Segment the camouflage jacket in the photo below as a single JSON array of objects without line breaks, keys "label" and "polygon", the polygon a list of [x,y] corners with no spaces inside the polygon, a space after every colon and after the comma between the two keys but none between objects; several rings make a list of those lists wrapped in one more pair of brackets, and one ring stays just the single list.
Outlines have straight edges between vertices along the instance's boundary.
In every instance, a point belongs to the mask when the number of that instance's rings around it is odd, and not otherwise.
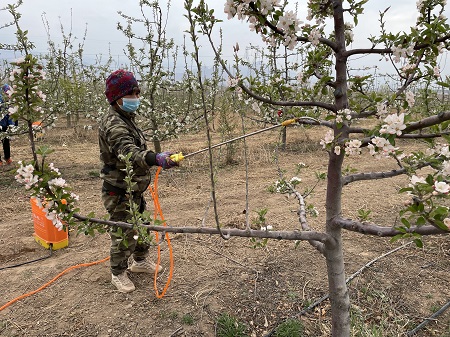
[{"label": "camouflage jacket", "polygon": [[155,156],[154,152],[147,149],[146,139],[143,133],[136,124],[134,119],[134,115],[123,111],[118,108],[111,106],[109,110],[101,119],[99,126],[99,137],[100,159],[103,164],[100,177],[104,180],[104,185],[112,186],[116,189],[126,191],[127,185],[124,180],[126,175],[124,171],[125,163],[119,159],[119,154],[126,155],[131,152],[131,158],[134,173],[133,180],[136,184],[132,187],[135,193],[143,193],[151,182],[150,167],[155,164]]}]

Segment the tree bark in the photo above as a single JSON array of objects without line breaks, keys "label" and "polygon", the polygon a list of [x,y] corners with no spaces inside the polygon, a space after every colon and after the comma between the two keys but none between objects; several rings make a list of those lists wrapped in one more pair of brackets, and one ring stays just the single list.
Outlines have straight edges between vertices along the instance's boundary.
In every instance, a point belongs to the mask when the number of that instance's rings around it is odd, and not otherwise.
[{"label": "tree bark", "polygon": [[[350,302],[346,281],[344,259],[343,255],[341,227],[334,220],[339,218],[341,214],[342,176],[342,168],[344,157],[344,150],[337,156],[331,148],[329,156],[327,183],[326,208],[326,233],[333,238],[333,244],[326,242],[324,254],[326,259],[331,306],[332,324],[332,337],[346,337],[350,336],[350,318],[349,314]],[[347,86],[347,59],[344,55],[345,51],[345,29],[343,13],[342,0],[334,0],[332,3],[334,14],[334,27],[336,39],[336,49],[335,53],[336,61],[335,65],[336,75],[335,102],[336,111],[343,109],[348,107]],[[335,139],[339,141],[348,137],[348,126],[344,125],[339,129],[335,126],[334,131]]]}]

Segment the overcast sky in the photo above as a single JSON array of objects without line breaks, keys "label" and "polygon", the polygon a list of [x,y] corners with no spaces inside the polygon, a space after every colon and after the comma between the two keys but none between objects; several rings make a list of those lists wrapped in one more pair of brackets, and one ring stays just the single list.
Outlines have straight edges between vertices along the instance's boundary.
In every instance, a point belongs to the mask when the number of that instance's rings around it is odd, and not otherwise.
[{"label": "overcast sky", "polygon": [[[87,25],[87,35],[85,45],[85,57],[103,54],[106,58],[110,49],[112,55],[121,62],[125,59],[122,52],[127,41],[123,34],[117,30],[117,22],[121,20],[118,11],[131,16],[140,17],[139,0],[23,0],[23,5],[18,9],[22,16],[20,24],[23,29],[29,30],[29,39],[36,44],[35,52],[43,53],[47,51],[47,37],[42,18],[45,12],[45,18],[49,22],[51,38],[56,44],[60,43],[62,36],[60,26],[63,25],[66,35],[72,28],[72,33],[80,42]],[[371,46],[367,40],[370,34],[377,35],[379,30],[378,13],[391,6],[386,17],[388,24],[387,28],[393,32],[404,31],[409,31],[409,27],[415,25],[416,15],[416,0],[372,0],[366,5],[365,14],[360,19],[360,24],[355,31],[355,41],[352,47],[366,47]],[[239,42],[241,53],[245,52],[245,46],[260,44],[260,38],[248,29],[248,23],[240,21],[236,19],[228,20],[223,12],[225,0],[207,0],[209,7],[215,9],[216,18],[223,19],[224,56],[231,56],[233,51],[232,46]],[[173,37],[178,45],[182,44],[184,31],[188,28],[187,19],[183,17],[184,11],[184,0],[173,0],[168,21],[168,37]],[[212,62],[213,55],[206,41],[202,41],[201,57],[203,62],[207,64]],[[3,43],[14,42],[14,28],[0,29],[0,38]],[[306,21],[306,0],[299,0],[299,16],[301,20]],[[0,22],[10,22],[9,14],[3,10],[0,14]],[[0,58],[11,58],[11,57],[0,50]],[[0,0],[1,7],[12,1]],[[377,62],[372,60],[361,61],[361,64]],[[441,60],[441,68],[445,66],[445,60]]]}]

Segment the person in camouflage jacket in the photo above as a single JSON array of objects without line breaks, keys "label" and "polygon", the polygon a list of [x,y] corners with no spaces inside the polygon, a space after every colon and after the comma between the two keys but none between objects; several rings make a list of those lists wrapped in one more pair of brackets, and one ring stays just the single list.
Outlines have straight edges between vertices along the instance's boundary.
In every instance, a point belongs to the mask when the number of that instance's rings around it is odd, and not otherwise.
[{"label": "person in camouflage jacket", "polygon": [[[111,221],[121,221],[125,222],[130,219],[129,208],[129,198],[131,197],[136,204],[140,206],[139,211],[144,212],[146,204],[143,194],[151,182],[150,167],[157,165],[167,169],[178,164],[170,159],[172,152],[155,153],[147,148],[145,136],[135,122],[135,113],[139,106],[139,97],[140,91],[137,80],[131,72],[120,69],[114,72],[107,78],[105,94],[110,106],[109,110],[101,119],[99,127],[99,138],[100,158],[103,164],[100,176],[103,180],[102,193],[102,199]],[[127,269],[133,272],[144,272],[151,273],[155,271],[155,264],[147,260],[149,246],[137,242],[134,229],[124,230],[112,226],[110,230],[111,241],[110,254],[110,262],[112,277],[112,283],[120,292],[131,292],[136,288],[128,277]],[[123,170],[126,164],[118,157],[130,154],[133,167],[133,189],[132,196],[127,194],[126,174]],[[122,236],[126,236],[127,244],[123,243]],[[120,231],[124,232],[121,236]]]}]

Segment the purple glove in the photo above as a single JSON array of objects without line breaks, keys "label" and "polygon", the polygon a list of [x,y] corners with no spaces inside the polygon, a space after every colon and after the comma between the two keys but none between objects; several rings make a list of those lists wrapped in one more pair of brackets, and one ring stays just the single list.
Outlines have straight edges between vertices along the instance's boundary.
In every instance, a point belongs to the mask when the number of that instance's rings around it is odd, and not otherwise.
[{"label": "purple glove", "polygon": [[174,153],[168,152],[164,152],[156,154],[156,164],[164,169],[168,169],[178,165],[178,163],[170,159],[170,156]]}]

